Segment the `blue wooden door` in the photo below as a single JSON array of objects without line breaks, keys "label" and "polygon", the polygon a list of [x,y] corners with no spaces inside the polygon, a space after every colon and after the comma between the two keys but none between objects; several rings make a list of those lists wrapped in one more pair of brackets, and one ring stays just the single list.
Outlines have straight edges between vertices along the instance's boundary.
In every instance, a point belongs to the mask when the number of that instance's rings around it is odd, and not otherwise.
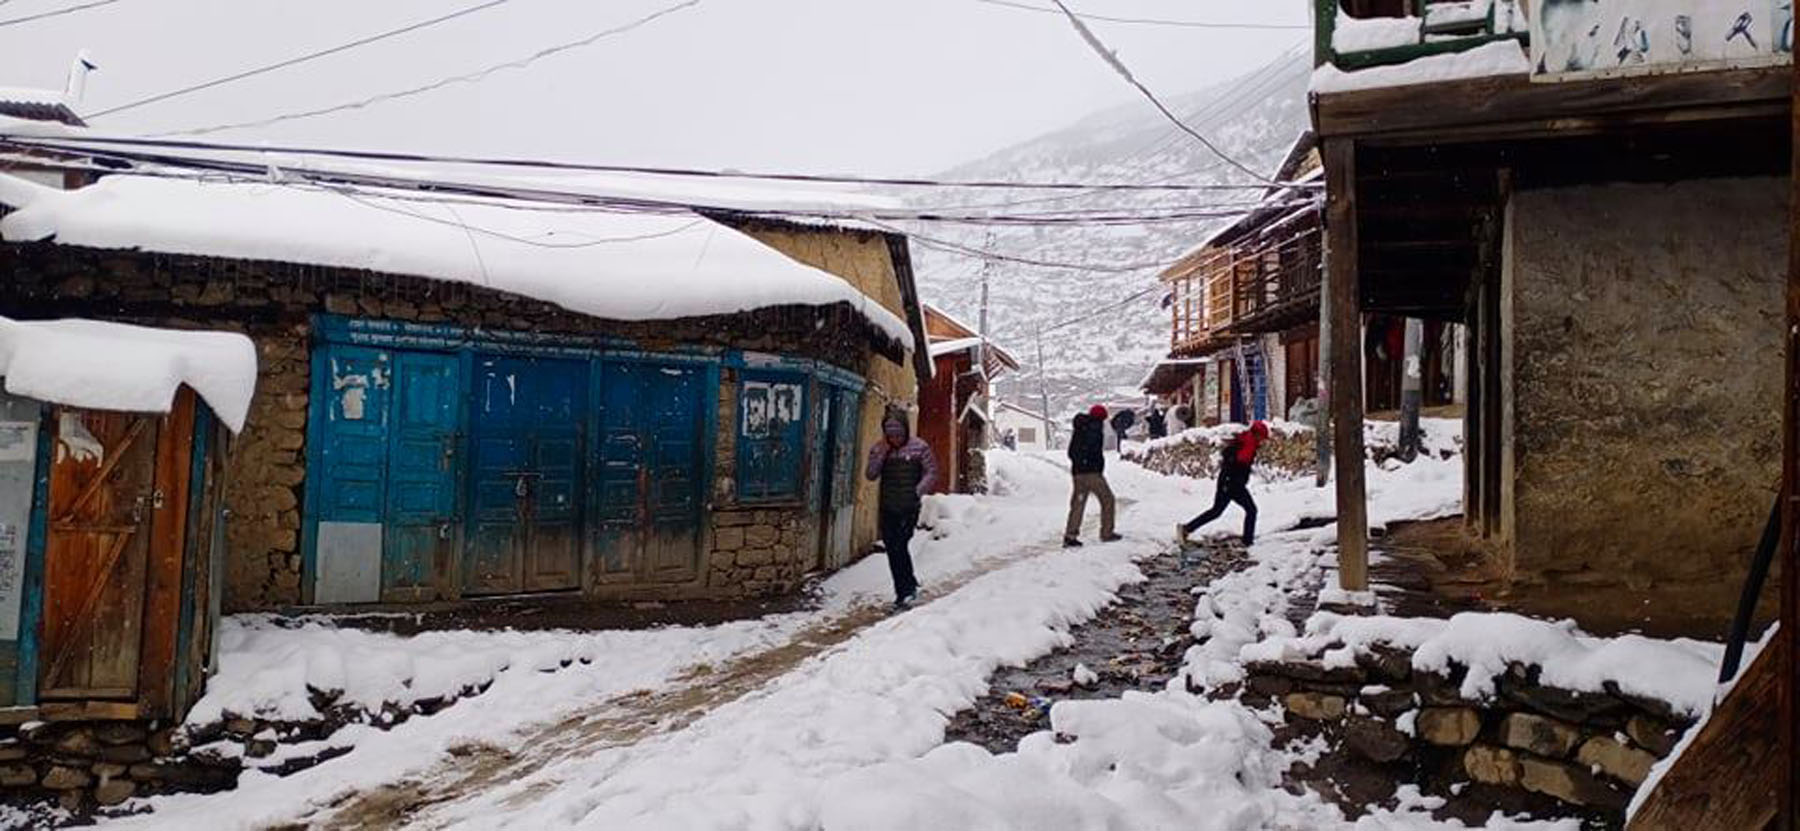
[{"label": "blue wooden door", "polygon": [[700,529],[705,490],[703,428],[707,385],[704,367],[621,362],[606,364],[596,383],[599,408],[594,475],[588,499],[594,513],[589,535],[599,582],[608,583],[639,581],[684,582],[698,577]]},{"label": "blue wooden door", "polygon": [[581,510],[577,497],[582,471],[582,438],[588,394],[587,363],[578,361],[494,356],[477,357],[473,377],[474,406],[471,422],[471,506],[462,580],[466,594],[489,594],[570,589],[579,587]]},{"label": "blue wooden door", "polygon": [[455,355],[399,352],[394,354],[393,409],[391,413],[381,581],[384,603],[436,599],[450,595],[449,578],[457,528],[457,447],[462,399],[461,362]]},{"label": "blue wooden door", "polygon": [[314,556],[312,574],[313,600],[324,604],[380,601],[389,449],[388,424],[392,394],[393,354],[385,349],[333,344],[323,346],[315,356],[310,419],[316,427],[316,444],[309,456],[308,475],[315,484],[307,504]]}]

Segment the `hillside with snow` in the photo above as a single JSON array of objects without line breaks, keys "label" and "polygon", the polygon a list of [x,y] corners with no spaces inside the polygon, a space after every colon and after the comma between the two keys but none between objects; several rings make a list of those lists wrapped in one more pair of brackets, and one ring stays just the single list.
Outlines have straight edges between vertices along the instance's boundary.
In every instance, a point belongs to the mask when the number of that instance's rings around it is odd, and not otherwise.
[{"label": "hillside with snow", "polygon": [[[1158,290],[1117,308],[1100,311],[1154,285],[1157,273],[1229,219],[1190,219],[1177,222],[986,227],[935,223],[911,227],[920,290],[925,299],[975,324],[983,267],[990,281],[990,324],[996,341],[1014,353],[1026,367],[998,383],[1001,396],[1036,408],[1038,392],[1034,330],[1074,320],[1044,337],[1044,362],[1052,412],[1061,413],[1092,399],[1135,396],[1144,371],[1168,348],[1168,319]],[[1015,181],[1073,181],[1107,183],[1243,184],[1253,181],[1159,116],[1145,101],[1090,116],[1068,127],[944,172],[940,178]],[[1226,153],[1258,171],[1271,171],[1309,122],[1305,98],[1310,61],[1299,49],[1241,77],[1193,93],[1165,97],[1166,104]],[[1118,192],[1022,190],[914,198],[915,204],[943,209],[987,207],[1005,213],[1057,213],[1068,219],[1150,210],[1168,211],[1215,205],[1223,211],[1261,195],[1254,190]],[[934,242],[976,248],[1051,265],[988,261],[948,251]]]}]

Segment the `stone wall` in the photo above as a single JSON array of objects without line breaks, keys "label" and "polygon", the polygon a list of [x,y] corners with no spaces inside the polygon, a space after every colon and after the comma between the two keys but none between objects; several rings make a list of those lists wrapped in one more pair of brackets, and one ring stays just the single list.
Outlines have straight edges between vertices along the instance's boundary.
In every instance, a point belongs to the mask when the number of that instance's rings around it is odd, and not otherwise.
[{"label": "stone wall", "polygon": [[1519,192],[1512,197],[1505,290],[1511,307],[1513,552],[1519,590],[1547,583],[1594,586],[1596,600],[1721,623],[1728,618],[1776,489],[1781,457],[1782,324],[1786,255],[1787,181],[1768,178],[1573,187]]},{"label": "stone wall", "polygon": [[[715,439],[716,467],[713,491],[714,509],[705,545],[707,554],[704,583],[713,595],[766,596],[795,591],[815,564],[819,517],[803,508],[740,506],[736,494],[736,440],[738,371],[726,368],[721,375],[718,423],[722,426]],[[819,385],[813,384],[806,393],[818,404]]]},{"label": "stone wall", "polygon": [[1621,693],[1615,687],[1601,693],[1561,689],[1539,683],[1541,667],[1515,663],[1497,681],[1494,695],[1469,699],[1460,692],[1468,668],[1452,664],[1446,673],[1415,671],[1411,652],[1396,648],[1377,648],[1358,655],[1354,666],[1329,668],[1315,657],[1281,662],[1253,662],[1246,667],[1245,700],[1254,705],[1281,703],[1289,720],[1319,731],[1333,752],[1348,753],[1392,769],[1397,781],[1417,783],[1426,793],[1456,793],[1471,783],[1538,794],[1618,822],[1632,795],[1657,761],[1667,755],[1693,720],[1660,701]]},{"label": "stone wall", "polygon": [[[301,602],[300,533],[313,314],[324,312],[372,318],[630,340],[651,351],[684,343],[751,350],[822,360],[877,380],[888,389],[913,390],[912,372],[869,351],[871,328],[847,303],[826,307],[780,307],[742,314],[644,322],[598,320],[525,298],[472,286],[411,277],[287,264],[109,251],[36,243],[0,245],[0,310],[22,318],[84,317],[184,329],[203,328],[245,332],[257,343],[260,382],[244,432],[234,440],[227,459],[227,564],[223,601],[226,611],[272,608]],[[859,523],[859,551],[874,537],[872,514],[866,529]]]},{"label": "stone wall", "polygon": [[176,729],[151,722],[125,721],[85,722],[38,722],[0,729],[0,795],[13,800],[55,800],[62,809],[77,813],[118,804],[135,796],[182,791],[216,791],[233,786],[241,765],[237,758],[208,753],[188,754]]}]

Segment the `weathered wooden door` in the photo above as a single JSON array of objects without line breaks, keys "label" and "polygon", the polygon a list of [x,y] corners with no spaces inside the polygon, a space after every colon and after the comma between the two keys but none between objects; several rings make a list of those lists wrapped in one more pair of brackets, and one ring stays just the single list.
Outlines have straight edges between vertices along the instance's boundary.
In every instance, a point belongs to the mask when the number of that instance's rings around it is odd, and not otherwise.
[{"label": "weathered wooden door", "polygon": [[153,517],[166,500],[156,483],[158,418],[149,415],[60,409],[56,412],[49,498],[39,696],[43,699],[136,699],[138,692]]},{"label": "weathered wooden door", "polygon": [[456,539],[458,429],[462,405],[460,360],[454,355],[400,352],[395,354],[393,402],[388,455],[381,594],[383,602],[430,600],[448,596],[450,567]]},{"label": "weathered wooden door", "polygon": [[582,474],[582,438],[587,411],[588,365],[580,361],[487,356],[476,359],[474,385],[475,405],[471,423],[471,526],[464,558],[464,589],[469,595],[576,589],[580,578],[580,505],[577,497]]},{"label": "weathered wooden door", "polygon": [[826,413],[823,448],[824,466],[820,480],[824,489],[821,498],[818,568],[836,569],[848,561],[851,547],[856,483],[856,462],[860,407],[860,394],[849,389],[829,388],[829,395],[820,397],[821,410]]},{"label": "weathered wooden door", "polygon": [[597,382],[600,413],[593,479],[588,502],[594,507],[589,536],[594,553],[596,579],[603,584],[635,581],[684,582],[698,577],[700,528],[705,488],[703,439],[705,372],[701,367],[622,362],[606,364]]}]

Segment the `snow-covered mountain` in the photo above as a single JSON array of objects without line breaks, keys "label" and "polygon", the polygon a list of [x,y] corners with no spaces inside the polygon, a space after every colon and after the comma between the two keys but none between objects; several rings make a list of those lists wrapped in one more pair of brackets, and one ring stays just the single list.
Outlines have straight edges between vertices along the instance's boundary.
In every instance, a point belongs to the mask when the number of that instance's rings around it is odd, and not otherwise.
[{"label": "snow-covered mountain", "polygon": [[[1117,308],[1108,308],[1155,285],[1155,275],[1228,219],[1203,219],[1151,224],[978,227],[944,223],[914,224],[913,250],[922,297],[975,325],[982,269],[987,269],[990,291],[989,323],[995,341],[1018,357],[1025,369],[1000,380],[999,396],[1037,409],[1038,389],[1035,330],[1073,321],[1043,336],[1043,358],[1052,414],[1060,414],[1088,401],[1137,396],[1136,384],[1168,347],[1168,318],[1156,290]],[[1068,127],[945,172],[939,178],[1015,181],[1070,181],[1108,183],[1244,184],[1253,181],[1162,118],[1145,101],[1090,116]],[[1256,171],[1271,173],[1308,121],[1305,98],[1310,62],[1304,51],[1295,51],[1239,78],[1192,93],[1164,98],[1169,107],[1226,153]],[[1020,190],[914,197],[915,204],[945,209],[995,205],[1004,213],[1171,210],[1254,200],[1260,191],[1115,192]],[[1025,260],[1123,270],[1110,271],[989,261],[943,250],[941,243],[986,250]]]}]

